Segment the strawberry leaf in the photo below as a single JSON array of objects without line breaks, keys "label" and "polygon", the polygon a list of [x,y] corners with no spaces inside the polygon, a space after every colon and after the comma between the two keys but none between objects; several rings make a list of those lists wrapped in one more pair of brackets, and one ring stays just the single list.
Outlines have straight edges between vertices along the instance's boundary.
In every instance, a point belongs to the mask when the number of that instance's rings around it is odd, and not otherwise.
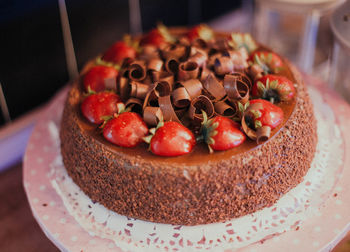
[{"label": "strawberry leaf", "polygon": [[256,119],[254,123],[255,129],[261,128],[262,126],[262,125],[261,121],[257,120]]}]

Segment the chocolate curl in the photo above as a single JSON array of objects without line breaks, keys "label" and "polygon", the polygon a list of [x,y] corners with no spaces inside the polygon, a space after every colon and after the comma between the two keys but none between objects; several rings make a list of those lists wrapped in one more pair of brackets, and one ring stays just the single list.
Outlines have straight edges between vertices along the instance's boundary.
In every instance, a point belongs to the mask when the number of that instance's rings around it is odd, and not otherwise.
[{"label": "chocolate curl", "polygon": [[268,140],[271,134],[271,128],[268,126],[263,126],[257,129],[256,131],[250,128],[246,123],[246,117],[249,116],[249,111],[254,110],[258,110],[262,109],[262,105],[260,104],[255,103],[255,104],[250,105],[246,110],[243,115],[241,121],[242,128],[246,135],[253,140],[256,140],[258,145],[259,144],[262,143]]},{"label": "chocolate curl", "polygon": [[150,70],[157,71],[155,72],[160,72],[162,70],[163,64],[164,64],[162,60],[157,58],[153,58],[149,60],[147,65],[147,69]]},{"label": "chocolate curl", "polygon": [[129,78],[134,81],[141,81],[145,79],[146,77],[147,71],[146,66],[144,61],[134,61],[134,62],[130,64],[129,69]]},{"label": "chocolate curl", "polygon": [[185,88],[187,92],[190,97],[191,101],[192,100],[200,95],[202,92],[203,87],[201,82],[197,79],[191,79],[186,81],[180,82],[177,83],[176,86],[181,86]]},{"label": "chocolate curl", "polygon": [[156,83],[153,90],[154,90],[155,94],[159,97],[163,96],[170,95],[171,91],[172,91],[172,87],[168,82],[164,81],[161,81]]},{"label": "chocolate curl", "polygon": [[190,79],[194,79],[198,77],[199,69],[198,63],[190,61],[187,61],[185,62],[180,63],[178,73],[178,80],[183,81]]},{"label": "chocolate curl", "polygon": [[237,111],[236,107],[233,107],[229,105],[224,101],[221,101],[214,103],[215,112],[220,115],[225,117],[232,118],[236,115]]},{"label": "chocolate curl", "polygon": [[229,42],[228,44],[228,39],[226,38],[219,38],[215,40],[212,44],[212,48],[217,49],[215,50],[221,51],[230,49]]},{"label": "chocolate curl", "polygon": [[249,66],[248,71],[249,76],[251,77],[253,81],[255,81],[261,78],[264,74],[264,70],[257,64],[252,64],[254,65]]},{"label": "chocolate curl", "polygon": [[115,77],[110,78],[104,79],[104,82],[106,89],[112,90],[116,91],[117,89],[117,78]]},{"label": "chocolate curl", "polygon": [[213,73],[210,73],[207,77],[205,81],[203,83],[204,88],[214,97],[216,101],[221,100],[226,94],[224,87],[222,86]]},{"label": "chocolate curl", "polygon": [[131,97],[135,97],[140,99],[144,99],[152,87],[151,85],[148,85],[141,83],[133,81],[131,81],[130,84],[131,87],[130,94]]},{"label": "chocolate curl", "polygon": [[184,87],[182,87],[175,89],[171,94],[174,105],[179,108],[185,108],[189,106],[191,99],[191,98],[187,91]]},{"label": "chocolate curl", "polygon": [[165,63],[165,68],[167,72],[175,74],[178,72],[179,68],[179,64],[180,64],[178,59],[174,58],[168,58]]},{"label": "chocolate curl", "polygon": [[153,82],[162,82],[164,81],[169,83],[171,87],[172,85],[173,87],[174,79],[174,75],[170,73],[166,72],[153,72],[152,75]]},{"label": "chocolate curl", "polygon": [[196,62],[200,68],[201,66],[202,68],[206,66],[206,63],[208,58],[206,54],[207,53],[203,53],[198,51],[194,55],[190,56],[188,60],[194,62]]},{"label": "chocolate curl", "polygon": [[161,110],[163,114],[164,121],[175,121],[179,123],[182,123],[177,116],[175,112],[172,104],[170,95],[166,95],[164,96],[160,96],[158,99],[159,105]]},{"label": "chocolate curl", "polygon": [[140,99],[134,98],[130,98],[125,102],[125,106],[126,108],[131,107],[131,111],[141,114],[142,114],[142,109],[143,103]]},{"label": "chocolate curl", "polygon": [[147,125],[152,126],[156,126],[159,122],[163,120],[163,116],[162,111],[159,107],[154,107],[148,106],[144,108],[143,115],[143,119]]},{"label": "chocolate curl", "polygon": [[223,56],[219,53],[215,53],[210,56],[209,57],[207,64],[210,68],[211,67],[214,66],[216,59],[220,58],[221,57]]},{"label": "chocolate curl", "polygon": [[211,101],[209,98],[203,95],[200,95],[191,102],[188,112],[190,119],[200,122],[204,119],[203,118],[202,110],[205,111],[208,117],[209,118],[213,117],[215,112],[213,103]]},{"label": "chocolate curl", "polygon": [[205,67],[205,68],[202,69],[200,77],[200,81],[203,82],[207,79],[208,75],[212,73],[212,71]]},{"label": "chocolate curl", "polygon": [[167,59],[171,58],[179,60],[182,59],[186,58],[187,55],[188,57],[188,50],[186,46],[178,44],[179,45],[170,45],[166,47],[162,50],[162,54],[163,58]]},{"label": "chocolate curl", "polygon": [[231,59],[231,58],[225,56],[221,56],[223,57],[217,58],[215,59],[214,63],[214,67],[216,74],[221,75],[228,74],[226,73],[231,73],[234,69],[234,65]]},{"label": "chocolate curl", "polygon": [[130,87],[128,78],[124,77],[120,77],[117,83],[117,91],[123,101],[126,101],[129,97],[130,91]]},{"label": "chocolate curl", "polygon": [[245,104],[249,99],[249,86],[235,75],[225,75],[224,80],[224,88],[227,94],[229,100],[234,101],[239,101],[243,104]]},{"label": "chocolate curl", "polygon": [[249,88],[249,91],[252,87],[252,82],[250,78],[245,74],[242,72],[234,72],[229,75],[231,75],[236,76],[238,80],[247,84]]},{"label": "chocolate curl", "polygon": [[155,107],[158,107],[159,105],[158,100],[158,96],[155,92],[154,88],[152,88],[151,91],[148,92],[144,100],[143,105],[143,109],[144,111],[147,106]]}]

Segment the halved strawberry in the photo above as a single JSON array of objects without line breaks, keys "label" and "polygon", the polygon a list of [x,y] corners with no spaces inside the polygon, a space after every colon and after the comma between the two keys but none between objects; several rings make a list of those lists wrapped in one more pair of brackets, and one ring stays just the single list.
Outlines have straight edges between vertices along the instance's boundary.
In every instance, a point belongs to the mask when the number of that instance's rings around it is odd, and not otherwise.
[{"label": "halved strawberry", "polygon": [[252,88],[252,96],[256,98],[261,98],[269,101],[273,103],[283,101],[288,101],[292,99],[295,95],[295,89],[293,83],[287,78],[283,76],[275,75],[268,74],[257,80],[254,84]]},{"label": "halved strawberry", "polygon": [[156,129],[155,128],[150,130],[153,135],[151,135],[143,139],[150,144],[150,150],[155,154],[161,156],[169,156],[169,157],[182,155],[191,152],[196,142],[195,138],[192,132],[187,128],[181,124],[177,122],[173,121],[169,121],[164,123],[160,122]]},{"label": "halved strawberry", "polygon": [[246,110],[245,116],[245,120],[247,124],[251,129],[256,130],[263,126],[267,126],[273,129],[277,127],[283,120],[283,110],[279,107],[275,105],[268,101],[261,99],[249,100],[249,105]]},{"label": "halved strawberry", "polygon": [[268,51],[254,51],[250,56],[248,60],[249,64],[258,64],[263,70],[266,74],[271,73],[277,73],[281,71],[283,69],[284,65],[282,60],[276,53]]},{"label": "halved strawberry", "polygon": [[200,24],[195,26],[188,31],[186,35],[189,40],[192,41],[198,38],[202,39],[206,41],[213,39],[214,35],[214,33],[212,29],[208,26],[204,24]]},{"label": "halved strawberry", "polygon": [[91,91],[98,92],[102,91],[106,89],[106,80],[111,79],[113,80],[117,78],[118,74],[118,71],[113,67],[99,65],[91,68],[85,75],[83,80],[83,84],[85,89],[85,91]]},{"label": "halved strawberry", "polygon": [[174,43],[176,40],[170,33],[167,28],[167,27],[162,24],[158,24],[157,28],[151,30],[150,32],[143,36],[140,42],[141,47],[142,46],[147,45],[152,45],[158,47],[160,47],[167,43]]},{"label": "halved strawberry", "polygon": [[148,133],[148,129],[146,124],[141,117],[137,113],[131,112],[124,112],[120,114],[117,114],[104,125],[103,130],[103,135],[105,139],[112,143],[122,147],[134,147],[138,145]]},{"label": "halved strawberry", "polygon": [[112,62],[116,64],[122,64],[122,63],[125,58],[129,58],[133,59],[135,58],[137,53],[135,44],[132,42],[130,37],[129,36],[125,36],[123,41],[119,41],[115,43],[106,51],[102,57],[102,60],[109,62]]},{"label": "halved strawberry", "polygon": [[106,116],[111,116],[118,111],[117,103],[121,102],[121,101],[118,95],[112,92],[107,91],[103,91],[103,92],[92,94],[86,97],[83,101],[81,105],[81,111],[85,118],[91,122],[95,124],[99,124],[103,123]]},{"label": "halved strawberry", "polygon": [[201,130],[201,135],[198,139],[204,139],[208,146],[210,153],[214,151],[220,151],[227,150],[238,146],[244,142],[246,138],[245,134],[240,130],[240,125],[236,122],[235,122],[228,118],[221,116],[216,116],[213,118],[208,120],[205,112],[203,112],[203,120]]}]

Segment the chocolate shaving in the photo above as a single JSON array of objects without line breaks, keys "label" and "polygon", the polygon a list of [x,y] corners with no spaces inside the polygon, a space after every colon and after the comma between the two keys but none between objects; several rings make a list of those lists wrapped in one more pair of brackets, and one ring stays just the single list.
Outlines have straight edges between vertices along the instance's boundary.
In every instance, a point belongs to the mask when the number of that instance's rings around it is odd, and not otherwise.
[{"label": "chocolate shaving", "polygon": [[152,86],[145,84],[133,81],[131,81],[130,84],[131,88],[130,91],[130,95],[131,97],[135,97],[140,99],[144,99],[152,87]]},{"label": "chocolate shaving", "polygon": [[251,77],[253,81],[255,81],[259,79],[264,76],[264,71],[261,66],[257,65],[259,64],[254,64],[250,66],[249,65],[248,72],[249,76]]},{"label": "chocolate shaving", "polygon": [[194,79],[198,77],[199,69],[198,63],[190,61],[187,61],[185,62],[180,63],[178,73],[178,80],[183,81],[190,79]]},{"label": "chocolate shaving", "polygon": [[154,72],[153,70],[152,75],[153,82],[161,82],[165,81],[169,83],[171,87],[173,85],[174,81],[174,75],[170,73],[166,72]]},{"label": "chocolate shaving", "polygon": [[175,112],[172,104],[170,95],[165,95],[167,96],[160,96],[158,99],[159,105],[161,110],[163,114],[164,121],[175,121],[181,123]]},{"label": "chocolate shaving", "polygon": [[224,88],[227,94],[229,100],[234,101],[238,101],[244,104],[249,101],[249,87],[247,83],[243,82],[241,78],[239,76],[235,75],[225,75],[224,80]]},{"label": "chocolate shaving", "polygon": [[143,114],[143,118],[147,125],[152,126],[156,126],[159,122],[163,120],[163,116],[162,111],[159,107],[154,107],[148,106],[144,108]]},{"label": "chocolate shaving", "polygon": [[215,112],[213,103],[211,101],[207,96],[201,95],[199,96],[193,100],[191,102],[188,112],[190,119],[200,122],[204,119],[203,118],[202,110],[205,111],[208,117],[209,118],[213,117]]},{"label": "chocolate shaving", "polygon": [[158,97],[170,95],[171,91],[172,91],[172,87],[168,82],[164,81],[160,81],[156,83],[154,87],[154,91],[155,93]]},{"label": "chocolate shaving", "polygon": [[162,70],[163,64],[164,64],[162,60],[157,58],[153,58],[149,60],[147,66],[147,70],[151,70],[159,72]]},{"label": "chocolate shaving", "polygon": [[167,72],[175,74],[178,72],[179,68],[179,60],[175,58],[168,58],[165,63],[165,68]]},{"label": "chocolate shaving", "polygon": [[152,58],[159,58],[159,52],[157,48],[157,47],[150,45],[144,45],[142,48],[141,58],[147,59]]},{"label": "chocolate shaving", "polygon": [[204,68],[206,66],[206,62],[208,58],[206,54],[198,51],[199,52],[196,52],[193,56],[189,57],[189,61],[195,62],[197,63],[199,67]]},{"label": "chocolate shaving", "polygon": [[252,139],[257,141],[257,145],[268,140],[271,134],[271,128],[268,126],[263,126],[255,130],[249,127],[246,123],[246,119],[250,116],[249,113],[250,111],[255,110],[257,111],[262,109],[262,105],[257,103],[254,103],[249,106],[244,113],[242,117],[241,122],[242,128],[248,137]]},{"label": "chocolate shaving", "polygon": [[212,71],[205,67],[205,68],[202,69],[200,76],[200,79],[203,83],[211,72],[212,74]]},{"label": "chocolate shaving", "polygon": [[135,61],[131,63],[129,67],[129,78],[132,80],[137,81],[141,81],[145,79],[146,77],[147,72],[146,70],[146,66],[144,61]]},{"label": "chocolate shaving", "polygon": [[179,60],[181,59],[185,59],[188,53],[187,50],[188,50],[186,46],[179,44],[175,45],[170,45],[166,47],[162,50],[162,54],[163,58],[167,59],[171,58]]},{"label": "chocolate shaving", "polygon": [[150,90],[152,91],[149,91],[145,98],[143,102],[143,109],[144,109],[148,106],[157,107],[159,106],[158,99],[159,96],[156,94],[154,89],[154,88]]},{"label": "chocolate shaving", "polygon": [[216,39],[212,45],[213,48],[219,51],[227,50],[230,49],[230,48],[227,38],[219,38],[217,39]]},{"label": "chocolate shaving", "polygon": [[187,92],[190,97],[191,100],[197,97],[201,94],[203,87],[201,82],[197,79],[190,79],[188,80],[176,83],[175,86],[181,86],[185,88]]},{"label": "chocolate shaving", "polygon": [[125,77],[120,77],[117,83],[117,91],[123,101],[125,101],[129,98],[130,90],[129,79],[128,79]]},{"label": "chocolate shaving", "polygon": [[221,75],[227,74],[232,72],[234,69],[234,65],[230,57],[223,56],[215,59],[214,63],[214,67],[216,74]]},{"label": "chocolate shaving", "polygon": [[200,38],[195,39],[192,43],[192,46],[204,49],[208,47],[208,43],[204,40]]},{"label": "chocolate shaving", "polygon": [[203,83],[204,88],[214,97],[216,101],[221,100],[226,94],[224,87],[222,86],[213,73],[210,73],[207,77],[205,81]]},{"label": "chocolate shaving", "polygon": [[237,110],[236,107],[233,107],[229,105],[224,101],[221,101],[214,103],[215,112],[219,115],[230,118],[232,118],[237,114]]},{"label": "chocolate shaving", "polygon": [[191,99],[191,98],[186,89],[187,88],[181,87],[174,90],[171,95],[173,100],[174,105],[179,108],[184,108],[189,106]]},{"label": "chocolate shaving", "polygon": [[125,102],[125,106],[126,108],[130,107],[131,109],[131,111],[141,114],[142,114],[142,108],[143,104],[142,100],[135,98],[130,98]]},{"label": "chocolate shaving", "polygon": [[252,82],[250,78],[243,72],[234,72],[229,75],[231,75],[235,76],[241,81],[247,84],[249,88],[249,91],[252,87]]}]

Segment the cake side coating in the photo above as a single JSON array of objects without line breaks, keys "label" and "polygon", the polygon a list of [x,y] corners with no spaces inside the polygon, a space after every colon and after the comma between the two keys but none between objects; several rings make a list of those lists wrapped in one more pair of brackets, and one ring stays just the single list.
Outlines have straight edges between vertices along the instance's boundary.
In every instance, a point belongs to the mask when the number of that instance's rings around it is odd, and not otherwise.
[{"label": "cake side coating", "polygon": [[201,154],[207,155],[203,162],[191,163],[182,163],[175,158],[169,159],[149,158],[149,153],[144,156],[135,150],[134,155],[120,151],[116,147],[112,147],[96,135],[91,133],[94,126],[90,126],[82,119],[78,109],[82,94],[78,83],[74,84],[69,94],[63,113],[60,135],[61,139],[61,151],[64,164],[69,174],[77,185],[93,200],[120,214],[149,221],[165,223],[192,225],[216,222],[242,216],[256,211],[272,204],[292,188],[299,184],[310,167],[315,152],[317,140],[315,120],[312,105],[299,73],[292,65],[286,62],[297,84],[297,95],[294,110],[289,118],[274,136],[266,142],[248,150],[237,153],[226,151],[225,156],[230,158],[221,158],[219,153],[208,158],[209,154]]}]

